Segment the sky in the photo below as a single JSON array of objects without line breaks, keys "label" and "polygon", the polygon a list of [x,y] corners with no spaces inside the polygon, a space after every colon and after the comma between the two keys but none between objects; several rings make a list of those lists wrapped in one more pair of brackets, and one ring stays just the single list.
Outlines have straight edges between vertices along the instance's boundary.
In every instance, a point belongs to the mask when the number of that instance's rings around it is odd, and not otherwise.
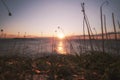
[{"label": "sky", "polygon": [[[12,34],[17,35],[19,31],[21,36],[25,34],[25,31],[27,35],[30,35],[41,36],[41,32],[43,36],[52,36],[56,34],[62,32],[60,33],[64,32],[66,36],[67,35],[82,35],[83,33],[83,15],[82,11],[81,4],[83,1],[85,4],[85,8],[86,14],[88,18],[90,24],[94,34],[94,32],[93,28],[95,28],[98,33],[101,33],[100,16],[100,7],[103,2],[107,0],[4,0],[12,14],[12,16],[8,16],[8,12],[3,4],[0,0],[0,29],[4,29],[4,32],[7,34]],[[107,24],[108,33],[109,32],[113,31],[112,16],[112,12],[114,13],[116,22],[117,32],[118,30],[118,26],[117,21],[120,21],[120,4],[119,6],[120,0],[108,0],[109,4],[107,5],[106,3],[103,7],[103,14],[107,15],[106,16]],[[58,29],[58,25],[61,28],[61,29]],[[62,31],[60,30],[62,29]],[[56,32],[57,30],[57,33]]]}]

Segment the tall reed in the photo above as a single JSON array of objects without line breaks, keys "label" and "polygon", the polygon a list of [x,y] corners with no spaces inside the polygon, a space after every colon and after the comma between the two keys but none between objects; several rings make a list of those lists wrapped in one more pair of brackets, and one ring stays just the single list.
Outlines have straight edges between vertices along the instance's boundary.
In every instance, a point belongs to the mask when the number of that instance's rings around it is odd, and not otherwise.
[{"label": "tall reed", "polygon": [[8,11],[8,15],[11,16],[12,16],[12,13],[11,13],[9,8],[5,2],[5,0],[1,0],[1,1],[7,10]]},{"label": "tall reed", "polygon": [[102,9],[105,4],[108,4],[108,1],[105,1],[101,4],[100,9],[100,15],[101,23],[101,27],[102,39],[102,48],[103,54],[105,52],[104,47],[104,34],[103,21],[103,13]]},{"label": "tall reed", "polygon": [[107,41],[108,39],[107,31],[106,24],[106,16],[104,14],[104,26],[106,37]]},{"label": "tall reed", "polygon": [[87,16],[85,12],[85,6],[84,8],[85,3],[81,3],[82,10],[84,18],[87,28],[88,34],[90,41],[91,51],[93,51],[93,47],[92,40],[90,32],[90,26]]}]

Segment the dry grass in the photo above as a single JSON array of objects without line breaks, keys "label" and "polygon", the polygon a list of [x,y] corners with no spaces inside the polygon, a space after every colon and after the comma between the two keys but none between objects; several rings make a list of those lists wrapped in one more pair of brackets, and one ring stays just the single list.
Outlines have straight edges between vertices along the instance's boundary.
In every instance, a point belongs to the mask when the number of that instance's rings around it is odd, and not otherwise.
[{"label": "dry grass", "polygon": [[104,54],[99,52],[92,52],[92,54],[81,54],[80,56],[68,55],[49,55],[42,57],[38,57],[34,58],[34,59],[29,57],[12,55],[13,56],[0,56],[0,80],[120,80],[120,59],[120,55],[116,55],[105,53]]}]

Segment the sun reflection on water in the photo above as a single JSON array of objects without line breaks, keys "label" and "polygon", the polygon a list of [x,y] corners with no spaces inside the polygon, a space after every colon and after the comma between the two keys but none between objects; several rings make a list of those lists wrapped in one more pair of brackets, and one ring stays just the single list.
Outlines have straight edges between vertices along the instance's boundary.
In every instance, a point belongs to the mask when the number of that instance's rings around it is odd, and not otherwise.
[{"label": "sun reflection on water", "polygon": [[57,52],[62,54],[66,54],[65,45],[64,43],[66,42],[60,41],[59,41],[57,45]]}]

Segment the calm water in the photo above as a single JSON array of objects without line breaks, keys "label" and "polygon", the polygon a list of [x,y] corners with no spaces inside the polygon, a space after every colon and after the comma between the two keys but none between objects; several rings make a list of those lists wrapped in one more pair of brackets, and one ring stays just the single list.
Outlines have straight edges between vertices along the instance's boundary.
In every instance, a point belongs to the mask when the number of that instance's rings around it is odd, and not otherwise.
[{"label": "calm water", "polygon": [[[20,54],[39,54],[43,55],[43,53],[52,53],[67,54],[73,54],[77,53],[80,54],[91,50],[89,40],[84,41],[82,40],[73,40],[65,41],[67,40],[47,39],[1,39],[0,42],[0,55],[7,54],[13,54],[11,53]],[[119,53],[120,47],[120,41],[108,40],[106,41],[105,42],[105,51],[108,52],[115,53]],[[98,51],[102,51],[102,46],[101,48],[102,41],[100,40],[93,40],[92,42],[94,50]]]}]

